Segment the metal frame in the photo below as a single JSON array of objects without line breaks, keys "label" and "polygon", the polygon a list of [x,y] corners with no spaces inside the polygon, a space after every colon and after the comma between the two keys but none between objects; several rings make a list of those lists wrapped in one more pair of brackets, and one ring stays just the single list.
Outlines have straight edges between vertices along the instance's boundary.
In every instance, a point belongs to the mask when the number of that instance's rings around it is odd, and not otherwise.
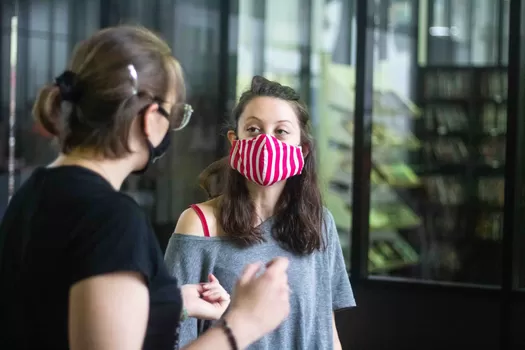
[{"label": "metal frame", "polygon": [[[237,57],[233,58],[230,54],[230,50],[232,35],[229,28],[235,23],[231,20],[233,16],[237,17],[238,13],[238,0],[221,0],[220,11],[220,26],[219,67],[219,79],[218,77],[219,86],[218,107],[221,115],[225,120],[229,120],[230,110],[230,102],[235,98],[236,88],[235,79],[230,78],[236,77],[237,63]],[[223,138],[218,137],[216,147],[216,159],[222,158],[227,152],[227,145]],[[222,126],[220,122],[216,126],[216,134],[221,134],[222,130]],[[239,32],[237,22],[235,22],[236,27],[232,31],[237,38]]]},{"label": "metal frame", "polygon": [[524,251],[517,251],[518,245],[516,236],[519,231],[525,206],[525,190],[523,160],[524,151],[522,146],[524,142],[524,122],[519,122],[519,118],[525,111],[525,105],[520,97],[524,96],[524,87],[521,79],[525,73],[523,65],[525,58],[524,48],[521,47],[522,31],[521,15],[525,8],[521,0],[510,0],[509,33],[508,88],[507,113],[507,136],[505,180],[505,199],[502,250],[501,325],[501,349],[509,349],[511,345],[512,333],[512,319],[513,291],[518,285],[519,263],[518,258]]},{"label": "metal frame", "polygon": [[[419,31],[420,23],[419,15],[420,7],[420,0],[412,0],[412,12],[411,16],[413,25],[412,35],[414,39],[414,48],[413,46],[414,53],[410,72],[410,76],[413,77],[411,84],[410,95],[413,99],[416,95],[417,96],[419,89],[417,76],[419,61],[418,53],[420,41]],[[427,42],[428,44],[428,37]]]},{"label": "metal frame", "polygon": [[312,10],[313,4],[313,0],[304,0],[300,2],[298,12],[299,10],[299,18],[308,19],[300,22],[300,39],[301,43],[300,48],[300,70],[299,74],[300,86],[300,95],[303,101],[312,109],[312,97],[311,99],[312,91],[312,69],[311,60],[312,42],[313,14]]},{"label": "metal frame", "polygon": [[[31,38],[32,36],[30,30],[30,5],[29,1],[19,1],[18,9],[19,13],[19,31],[18,54],[18,71],[20,72],[17,76],[17,102],[20,100],[24,110],[31,96],[27,93],[31,90],[29,84],[29,75],[31,74],[29,70]],[[44,37],[47,33],[38,33]]]},{"label": "metal frame", "polygon": [[351,256],[350,277],[354,286],[367,276],[369,233],[370,189],[371,155],[371,143],[373,95],[373,59],[374,25],[373,10],[374,2],[367,0],[356,0],[356,17],[357,21],[356,30],[356,66],[354,124],[353,173],[352,198],[352,227],[350,232],[351,246]]},{"label": "metal frame", "polygon": [[[4,115],[8,115],[4,111],[3,91],[6,85],[4,79],[3,67],[0,64],[0,112]],[[4,16],[0,14],[0,29],[1,33],[0,40],[0,59],[4,60],[5,54],[3,49],[4,45],[3,41],[4,35],[4,26],[5,24],[3,20]],[[0,13],[4,13],[8,11],[10,4],[5,1],[0,3]],[[0,133],[3,132],[3,128],[0,127]]]}]

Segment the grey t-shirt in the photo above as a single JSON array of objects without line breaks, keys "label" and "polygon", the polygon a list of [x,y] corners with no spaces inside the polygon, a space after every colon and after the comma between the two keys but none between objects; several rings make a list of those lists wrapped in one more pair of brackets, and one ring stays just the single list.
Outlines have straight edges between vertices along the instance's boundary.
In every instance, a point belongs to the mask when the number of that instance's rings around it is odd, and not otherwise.
[{"label": "grey t-shirt", "polygon": [[[345,265],[336,227],[332,214],[324,209],[327,249],[304,256],[299,256],[283,249],[271,235],[273,219],[266,220],[260,227],[267,241],[243,249],[233,244],[231,240],[225,237],[204,237],[191,235],[175,234],[171,237],[166,251],[165,260],[169,270],[178,280],[180,285],[207,282],[208,273],[213,273],[230,294],[246,264],[257,262],[267,262],[278,256],[288,257],[290,261],[288,274],[291,290],[291,312],[287,320],[275,331],[267,335],[251,346],[249,350],[272,350],[279,349],[294,350],[333,350],[332,311],[355,306],[355,302]],[[189,343],[210,326],[210,322],[204,322],[189,318],[181,325],[180,336],[181,347]]]}]

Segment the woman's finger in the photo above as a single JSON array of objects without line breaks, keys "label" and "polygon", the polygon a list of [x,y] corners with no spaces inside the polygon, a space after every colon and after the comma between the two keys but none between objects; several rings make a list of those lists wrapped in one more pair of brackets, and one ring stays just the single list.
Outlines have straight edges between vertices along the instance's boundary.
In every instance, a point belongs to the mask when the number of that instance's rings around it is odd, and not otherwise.
[{"label": "woman's finger", "polygon": [[219,301],[229,301],[230,299],[230,295],[226,293],[215,292],[207,295],[203,295],[206,301],[214,302]]},{"label": "woman's finger", "polygon": [[217,284],[212,284],[204,286],[204,290],[207,291],[219,291],[224,293],[228,293],[226,291],[221,285]]},{"label": "woman's finger", "polygon": [[225,289],[217,282],[211,282],[213,283],[208,283],[202,284],[202,286],[205,290],[218,289],[216,288]]},{"label": "woman's finger", "polygon": [[204,297],[219,296],[227,295],[227,293],[224,293],[220,291],[215,290],[213,291],[208,291],[204,293],[203,294]]},{"label": "woman's finger", "polygon": [[219,283],[219,281],[214,275],[210,273],[208,276],[208,279],[210,283]]}]

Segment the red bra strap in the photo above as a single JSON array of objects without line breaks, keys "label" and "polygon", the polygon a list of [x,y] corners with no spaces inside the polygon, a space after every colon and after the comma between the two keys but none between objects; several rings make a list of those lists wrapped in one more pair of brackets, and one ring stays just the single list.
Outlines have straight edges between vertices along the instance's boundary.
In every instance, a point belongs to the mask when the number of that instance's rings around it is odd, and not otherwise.
[{"label": "red bra strap", "polygon": [[207,223],[204,214],[198,205],[193,204],[189,206],[197,213],[197,214],[201,222],[203,228],[204,236],[206,237],[210,237],[210,235]]}]

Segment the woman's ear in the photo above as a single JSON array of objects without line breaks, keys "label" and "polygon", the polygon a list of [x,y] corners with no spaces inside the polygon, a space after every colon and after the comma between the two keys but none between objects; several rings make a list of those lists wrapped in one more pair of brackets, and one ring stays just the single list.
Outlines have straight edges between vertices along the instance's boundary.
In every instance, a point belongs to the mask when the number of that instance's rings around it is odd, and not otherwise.
[{"label": "woman's ear", "polygon": [[309,144],[305,143],[306,144],[301,145],[302,152],[303,154],[303,158],[305,158],[305,160],[308,155],[310,151],[310,147]]},{"label": "woman's ear", "polygon": [[[150,136],[153,132],[156,126],[154,125],[158,123],[155,113],[158,111],[158,104],[154,103],[153,103],[143,112],[144,114],[143,119],[143,123],[141,126],[142,129],[143,127],[143,131],[146,136]],[[136,119],[139,120],[139,118]]]},{"label": "woman's ear", "polygon": [[227,137],[230,143],[230,145],[232,145],[234,140],[238,139],[237,138],[235,131],[231,130],[229,130],[227,134]]}]

